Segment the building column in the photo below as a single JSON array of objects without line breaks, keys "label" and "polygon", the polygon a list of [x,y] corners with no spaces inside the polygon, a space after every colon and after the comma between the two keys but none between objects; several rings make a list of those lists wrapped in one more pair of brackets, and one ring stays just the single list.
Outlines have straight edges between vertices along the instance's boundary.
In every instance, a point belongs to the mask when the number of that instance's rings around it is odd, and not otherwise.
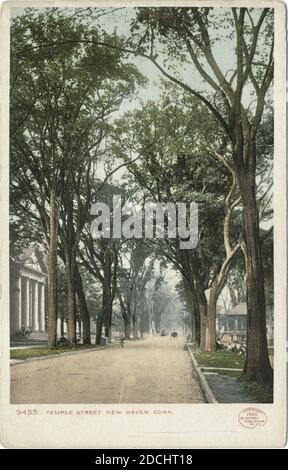
[{"label": "building column", "polygon": [[39,331],[39,320],[38,301],[38,281],[33,281],[32,294],[33,304],[32,327],[34,331]]},{"label": "building column", "polygon": [[26,311],[25,297],[26,291],[25,286],[26,288],[25,279],[23,276],[20,276],[21,282],[21,319],[20,324],[21,324],[20,328],[25,325]]},{"label": "building column", "polygon": [[21,329],[22,317],[22,297],[21,280],[21,276],[20,274],[17,283],[18,292],[17,295],[17,310],[16,314],[17,316],[16,320],[17,322],[16,326],[16,330]]},{"label": "building column", "polygon": [[23,326],[27,329],[29,325],[30,327],[30,280],[27,276],[26,280],[26,284],[25,289],[26,287],[25,305],[25,312],[26,316],[25,323]]},{"label": "building column", "polygon": [[39,297],[38,301],[39,309],[39,330],[41,331],[45,331],[45,290],[44,283],[40,283],[38,284],[39,292]]}]

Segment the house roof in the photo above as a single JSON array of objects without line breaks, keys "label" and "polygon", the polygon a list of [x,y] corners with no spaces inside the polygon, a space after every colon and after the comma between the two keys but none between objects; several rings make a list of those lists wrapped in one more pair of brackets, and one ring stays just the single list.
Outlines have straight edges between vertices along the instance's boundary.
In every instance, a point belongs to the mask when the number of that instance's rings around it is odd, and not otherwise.
[{"label": "house roof", "polygon": [[25,249],[24,249],[22,254],[20,258],[20,262],[21,264],[37,271],[39,270],[39,266],[43,273],[47,273],[48,272],[47,267],[44,256],[39,249],[35,244],[31,244]]},{"label": "house roof", "polygon": [[244,303],[240,303],[232,308],[228,313],[230,315],[247,315],[247,308],[246,303],[242,302]]}]

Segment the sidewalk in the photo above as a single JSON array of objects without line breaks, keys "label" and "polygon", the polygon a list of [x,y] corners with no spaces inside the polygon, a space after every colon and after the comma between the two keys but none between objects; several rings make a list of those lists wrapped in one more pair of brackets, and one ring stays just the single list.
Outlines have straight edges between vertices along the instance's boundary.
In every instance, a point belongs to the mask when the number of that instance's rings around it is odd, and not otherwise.
[{"label": "sidewalk", "polygon": [[[32,357],[24,359],[10,359],[10,366],[27,363],[41,361],[43,360],[59,358],[65,356],[69,356],[86,353],[94,351],[99,351],[104,349],[108,349],[120,345],[116,342],[114,342],[106,345],[87,348],[77,349],[68,351],[58,352],[58,353]],[[40,347],[38,346],[30,347],[14,348],[9,349],[28,349]]]},{"label": "sidewalk", "polygon": [[197,373],[207,399],[209,403],[255,403],[255,397],[248,393],[243,383],[239,381],[237,377],[231,376],[230,372],[239,372],[242,370],[237,368],[223,367],[199,366],[193,352],[195,352],[192,344],[187,344],[187,348],[191,358],[193,366]]},{"label": "sidewalk", "polygon": [[218,373],[208,372],[203,372],[207,382],[213,393],[218,403],[251,403],[255,402],[255,398],[248,394],[243,384],[239,382],[237,378],[231,377],[227,375],[222,375]]}]

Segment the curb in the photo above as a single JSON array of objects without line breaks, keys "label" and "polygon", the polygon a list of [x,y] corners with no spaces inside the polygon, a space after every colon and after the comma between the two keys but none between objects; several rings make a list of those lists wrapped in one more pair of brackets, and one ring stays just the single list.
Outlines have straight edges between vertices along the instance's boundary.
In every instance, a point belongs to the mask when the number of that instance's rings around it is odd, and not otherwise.
[{"label": "curb", "polygon": [[201,369],[207,370],[211,370],[211,371],[215,370],[232,371],[238,371],[238,372],[243,370],[244,369],[236,368],[220,367],[205,366],[201,366]]},{"label": "curb", "polygon": [[197,374],[202,387],[203,391],[208,403],[219,403],[216,399],[203,374],[200,367],[199,367],[197,362],[189,345],[186,342],[186,345],[192,361],[192,364]]},{"label": "curb", "polygon": [[[105,346],[101,346],[97,348],[90,348],[77,351],[77,350],[73,351],[63,352],[63,353],[47,355],[43,356],[35,357],[24,359],[11,359],[10,362],[10,367],[15,366],[20,364],[24,364],[32,362],[57,358],[65,356],[71,356],[77,354],[81,354],[90,352],[94,352],[119,346],[118,344],[110,344],[112,345]],[[16,361],[14,362],[11,361]]]}]

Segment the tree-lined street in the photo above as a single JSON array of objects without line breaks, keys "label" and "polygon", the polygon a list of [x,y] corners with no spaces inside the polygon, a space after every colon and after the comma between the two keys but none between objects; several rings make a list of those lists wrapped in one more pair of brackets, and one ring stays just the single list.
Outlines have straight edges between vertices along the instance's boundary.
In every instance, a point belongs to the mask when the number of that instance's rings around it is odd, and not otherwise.
[{"label": "tree-lined street", "polygon": [[[10,261],[17,268],[11,297],[15,297],[11,336],[28,335],[41,331],[46,338],[48,350],[112,344],[114,339],[125,342],[125,348],[112,348],[12,367],[12,400],[62,403],[77,402],[192,402],[201,399],[181,342],[168,342],[165,333],[183,334],[196,350],[213,355],[224,351],[242,355],[241,380],[265,392],[271,402],[273,393],[273,371],[269,357],[269,348],[273,347],[273,170],[274,132],[273,128],[274,12],[272,8],[141,7],[108,9],[92,8],[20,9],[11,21],[10,165]],[[26,247],[35,244],[47,279],[45,303],[42,295],[41,326],[34,320],[39,301],[34,281],[29,274],[19,274]]]},{"label": "tree-lined street", "polygon": [[16,365],[11,368],[11,403],[44,403],[107,403],[206,403],[201,387],[193,370],[189,355],[184,349],[183,337],[173,341],[168,337],[154,337],[124,344],[124,349],[114,345],[108,349],[60,357]]}]

